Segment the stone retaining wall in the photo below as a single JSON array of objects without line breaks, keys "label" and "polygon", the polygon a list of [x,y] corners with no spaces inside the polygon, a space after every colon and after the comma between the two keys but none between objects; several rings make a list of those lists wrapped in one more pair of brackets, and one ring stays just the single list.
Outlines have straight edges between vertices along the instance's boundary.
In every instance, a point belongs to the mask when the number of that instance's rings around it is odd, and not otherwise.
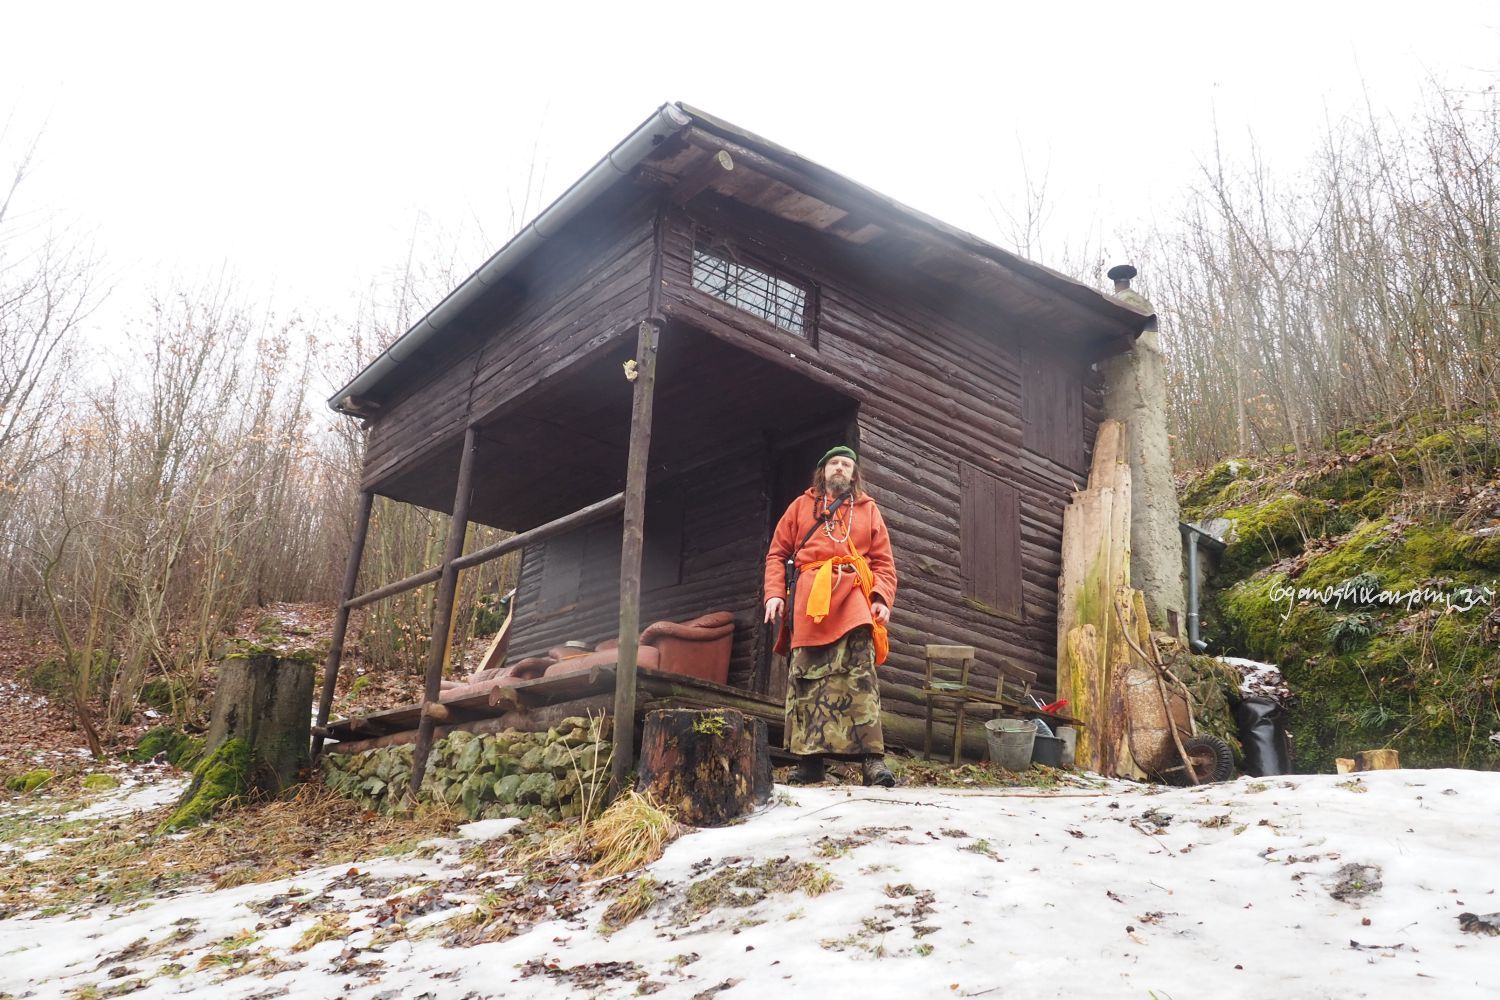
[{"label": "stone retaining wall", "polygon": [[[418,801],[448,804],[470,819],[545,816],[556,819],[580,815],[592,794],[597,800],[608,780],[612,742],[600,737],[608,734],[608,721],[569,717],[547,732],[506,731],[498,734],[451,733],[434,744]],[[374,810],[386,811],[404,795],[410,778],[414,747],[407,743],[353,754],[324,753],[320,760],[329,786]]]}]

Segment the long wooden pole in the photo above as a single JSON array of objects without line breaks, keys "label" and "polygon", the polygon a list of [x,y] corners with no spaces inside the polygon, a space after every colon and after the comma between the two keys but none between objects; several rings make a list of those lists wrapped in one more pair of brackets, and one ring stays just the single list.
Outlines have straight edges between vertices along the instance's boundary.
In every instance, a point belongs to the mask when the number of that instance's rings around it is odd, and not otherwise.
[{"label": "long wooden pole", "polygon": [[[465,555],[455,561],[454,565],[461,570],[479,565],[585,524],[600,520],[623,509],[624,493],[618,493],[568,515]],[[443,573],[440,566],[415,574],[361,595],[349,598],[343,602],[347,608],[352,609],[437,581]]]},{"label": "long wooden pole", "polygon": [[433,739],[435,715],[425,710],[426,705],[438,702],[450,624],[453,614],[459,568],[457,562],[462,554],[466,534],[477,446],[477,429],[471,425],[466,430],[460,462],[457,487],[433,613],[424,690],[424,706],[413,756],[410,790],[413,799],[419,793]]},{"label": "long wooden pole", "polygon": [[651,435],[656,366],[660,329],[656,323],[648,320],[639,324],[636,369],[626,481],[620,588],[618,649],[614,709],[614,749],[611,768],[611,786],[617,792],[623,790],[625,778],[634,766],[634,721],[636,701],[636,673],[639,639],[642,554],[644,537],[645,491]]},{"label": "long wooden pole", "polygon": [[[347,563],[340,601],[335,618],[332,639],[326,663],[316,718],[316,727],[321,729],[328,721],[334,696],[338,672],[341,662],[350,610],[348,603],[357,585],[359,571],[367,538],[373,502],[373,492],[366,490],[361,492],[353,540]],[[311,745],[311,758],[317,760],[324,740],[321,734],[314,734]]]}]

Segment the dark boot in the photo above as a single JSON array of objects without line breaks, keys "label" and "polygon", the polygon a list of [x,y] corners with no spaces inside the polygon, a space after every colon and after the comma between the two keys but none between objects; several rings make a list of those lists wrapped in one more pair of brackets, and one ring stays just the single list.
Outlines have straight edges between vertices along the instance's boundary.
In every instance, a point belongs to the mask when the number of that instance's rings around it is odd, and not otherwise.
[{"label": "dark boot", "polygon": [[796,767],[788,779],[788,784],[799,785],[806,785],[822,783],[825,779],[825,761],[821,755],[801,756]]},{"label": "dark boot", "polygon": [[877,785],[888,788],[893,787],[895,783],[895,777],[885,764],[883,755],[873,754],[865,757],[862,762],[862,775],[864,785],[868,786]]}]

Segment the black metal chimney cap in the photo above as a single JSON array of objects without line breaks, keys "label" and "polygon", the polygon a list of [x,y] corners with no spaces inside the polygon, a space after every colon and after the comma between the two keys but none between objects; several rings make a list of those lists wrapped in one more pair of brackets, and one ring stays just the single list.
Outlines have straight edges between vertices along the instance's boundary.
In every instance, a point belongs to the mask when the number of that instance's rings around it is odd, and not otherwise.
[{"label": "black metal chimney cap", "polygon": [[1107,273],[1107,277],[1113,281],[1128,281],[1137,276],[1137,270],[1132,264],[1122,264],[1111,268]]}]

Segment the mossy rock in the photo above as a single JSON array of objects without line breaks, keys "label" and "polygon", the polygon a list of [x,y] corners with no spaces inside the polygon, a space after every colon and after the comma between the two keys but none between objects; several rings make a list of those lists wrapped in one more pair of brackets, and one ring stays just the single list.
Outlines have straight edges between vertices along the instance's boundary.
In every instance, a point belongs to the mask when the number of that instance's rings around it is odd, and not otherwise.
[{"label": "mossy rock", "polygon": [[1223,499],[1225,491],[1234,482],[1247,479],[1255,474],[1255,467],[1247,460],[1231,459],[1219,463],[1190,483],[1180,498],[1180,502],[1184,518],[1189,519],[1195,518],[1210,510]]},{"label": "mossy rock", "polygon": [[194,767],[202,757],[205,741],[200,737],[191,737],[169,725],[164,725],[152,729],[145,733],[135,748],[127,753],[127,758],[139,762],[149,762],[160,756],[173,765],[186,770]]},{"label": "mossy rock", "polygon": [[1220,559],[1215,575],[1217,580],[1238,580],[1280,559],[1300,554],[1308,539],[1323,534],[1329,510],[1327,502],[1288,493],[1261,503],[1224,511],[1221,516],[1233,522],[1233,534]]},{"label": "mossy rock", "polygon": [[82,787],[88,791],[105,791],[119,787],[121,781],[112,775],[103,773],[88,774],[83,780]]},{"label": "mossy rock", "polygon": [[564,772],[571,769],[574,763],[574,753],[567,743],[560,741],[549,744],[543,751],[541,758],[542,766],[553,771]]},{"label": "mossy rock", "polygon": [[249,791],[253,757],[249,743],[241,739],[230,739],[220,745],[194,768],[194,780],[173,814],[161,825],[158,832],[171,832],[200,823],[209,818],[227,803],[243,797]]},{"label": "mossy rock", "polygon": [[1380,491],[1383,497],[1395,497],[1403,487],[1402,470],[1389,454],[1375,454],[1349,465],[1337,466],[1321,476],[1302,485],[1301,492],[1312,498],[1341,502],[1364,501],[1372,491]]},{"label": "mossy rock", "polygon": [[513,773],[502,778],[495,782],[493,788],[494,797],[500,802],[508,805],[516,802],[518,791],[523,779],[522,775]]},{"label": "mossy rock", "polygon": [[534,773],[523,778],[517,790],[517,800],[524,804],[538,804],[546,806],[554,805],[557,801],[557,780],[549,773]]},{"label": "mossy rock", "polygon": [[531,773],[541,770],[544,764],[545,747],[535,746],[525,752],[522,756],[520,762],[520,767],[523,772]]},{"label": "mossy rock", "polygon": [[[1483,607],[1464,613],[1349,603],[1334,607],[1315,600],[1292,602],[1271,599],[1272,588],[1305,584],[1307,580],[1289,581],[1280,574],[1262,574],[1219,595],[1218,605],[1227,644],[1237,651],[1278,664],[1295,697],[1288,719],[1298,771],[1332,771],[1334,760],[1368,748],[1389,747],[1400,750],[1405,766],[1500,768],[1500,749],[1486,737],[1500,728],[1500,713],[1495,708],[1493,678],[1500,675],[1500,652],[1483,640]],[[1328,579],[1345,575],[1329,571]]]},{"label": "mossy rock", "polygon": [[6,786],[9,790],[22,793],[29,793],[55,777],[54,772],[46,769],[36,769],[15,775],[6,780]]}]

